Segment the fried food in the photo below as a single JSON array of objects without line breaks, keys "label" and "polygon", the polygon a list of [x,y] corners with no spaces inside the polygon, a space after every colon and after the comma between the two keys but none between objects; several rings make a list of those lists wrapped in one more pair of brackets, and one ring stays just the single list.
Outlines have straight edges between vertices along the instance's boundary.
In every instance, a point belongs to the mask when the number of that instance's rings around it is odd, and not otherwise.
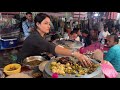
[{"label": "fried food", "polygon": [[83,67],[82,66],[80,62],[81,61],[79,61],[75,63],[72,61],[71,61],[69,57],[61,57],[63,58],[59,58],[57,61],[51,62],[50,67],[50,68],[52,72],[53,73],[57,73],[61,75],[71,74],[75,74],[77,76],[88,74],[90,74],[96,70],[99,65],[100,64],[97,64],[93,63],[92,67],[85,68]]},{"label": "fried food", "polygon": [[15,66],[14,67],[10,67],[8,70],[8,71],[12,71],[17,69]]},{"label": "fried food", "polygon": [[33,60],[35,61],[26,62],[27,65],[34,66],[38,65],[42,62],[38,60]]}]

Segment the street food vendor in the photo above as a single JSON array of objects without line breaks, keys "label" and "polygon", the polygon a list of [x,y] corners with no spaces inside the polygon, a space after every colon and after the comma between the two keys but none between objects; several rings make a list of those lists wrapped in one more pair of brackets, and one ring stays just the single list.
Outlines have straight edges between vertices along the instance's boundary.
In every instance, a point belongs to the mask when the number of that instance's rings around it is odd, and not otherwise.
[{"label": "street food vendor", "polygon": [[40,55],[40,53],[47,52],[49,52],[53,54],[54,55],[58,54],[68,56],[73,56],[77,58],[78,58],[82,65],[82,66],[86,67],[91,66],[92,62],[84,55],[79,53],[80,52],[70,50],[63,47],[59,45],[56,45],[47,41],[46,39],[45,41],[45,34],[49,33],[50,29],[50,17],[46,14],[42,13],[38,13],[40,14],[37,14],[34,20],[35,24],[35,29],[36,29],[33,33],[32,32],[30,36],[28,36],[24,42],[23,46],[19,54],[18,55],[18,60],[16,61],[20,62],[23,61],[26,57],[38,55]]}]

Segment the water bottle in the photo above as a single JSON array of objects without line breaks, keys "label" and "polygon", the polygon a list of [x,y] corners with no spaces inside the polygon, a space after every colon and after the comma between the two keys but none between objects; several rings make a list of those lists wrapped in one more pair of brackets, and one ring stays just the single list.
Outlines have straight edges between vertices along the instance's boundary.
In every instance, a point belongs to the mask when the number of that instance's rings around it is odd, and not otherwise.
[{"label": "water bottle", "polygon": [[85,46],[84,39],[82,39],[82,47],[84,47]]},{"label": "water bottle", "polygon": [[101,44],[104,45],[105,43],[105,39],[102,39]]},{"label": "water bottle", "polygon": [[104,38],[103,40],[102,38],[100,49],[103,51],[104,46],[105,42]]}]

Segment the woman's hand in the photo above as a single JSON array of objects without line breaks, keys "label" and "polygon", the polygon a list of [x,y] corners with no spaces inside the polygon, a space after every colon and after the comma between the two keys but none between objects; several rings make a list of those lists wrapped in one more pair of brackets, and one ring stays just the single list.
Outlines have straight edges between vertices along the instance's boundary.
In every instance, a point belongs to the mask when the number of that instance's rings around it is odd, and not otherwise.
[{"label": "woman's hand", "polygon": [[78,52],[74,52],[74,56],[80,61],[82,66],[85,67],[91,67],[92,65],[92,61],[90,61],[90,59],[86,56],[82,54],[81,54]]}]

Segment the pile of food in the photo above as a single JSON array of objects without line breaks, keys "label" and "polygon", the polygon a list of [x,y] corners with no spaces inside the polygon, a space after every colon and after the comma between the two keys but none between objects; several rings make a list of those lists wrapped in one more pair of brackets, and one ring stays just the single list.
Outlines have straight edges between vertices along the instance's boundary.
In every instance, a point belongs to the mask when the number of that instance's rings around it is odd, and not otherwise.
[{"label": "pile of food", "polygon": [[8,71],[12,71],[17,69],[15,66],[14,67],[10,67],[8,70]]},{"label": "pile of food", "polygon": [[38,60],[33,60],[35,61],[26,62],[25,64],[32,66],[35,66],[40,64],[42,62]]},{"label": "pile of food", "polygon": [[93,62],[93,63],[92,67],[87,67],[89,68],[83,67],[82,68],[80,61],[78,61],[74,62],[71,57],[60,57],[62,58],[58,58],[54,61],[50,63],[50,69],[52,72],[53,73],[57,73],[57,74],[65,76],[67,74],[75,74],[75,76],[79,76],[87,74],[90,74],[96,70],[99,65],[100,64],[97,64]]}]

